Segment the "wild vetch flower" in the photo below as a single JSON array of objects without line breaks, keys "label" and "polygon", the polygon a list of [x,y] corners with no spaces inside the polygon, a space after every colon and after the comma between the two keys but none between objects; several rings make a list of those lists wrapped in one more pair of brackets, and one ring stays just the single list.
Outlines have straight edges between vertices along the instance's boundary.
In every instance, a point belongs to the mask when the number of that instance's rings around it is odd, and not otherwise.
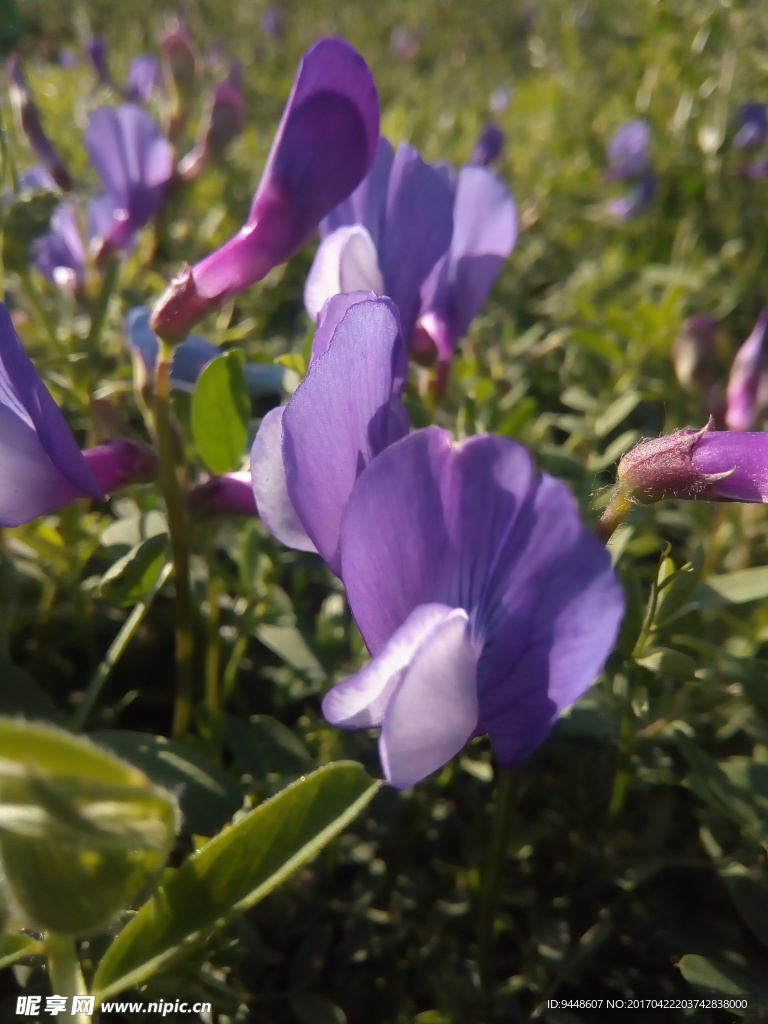
[{"label": "wild vetch flower", "polygon": [[739,149],[760,149],[768,139],[768,107],[764,103],[753,101],[746,101],[739,106],[734,117],[734,122],[737,129],[733,139],[733,146]]},{"label": "wild vetch flower", "polygon": [[192,150],[179,162],[178,171],[180,177],[184,182],[193,180],[198,176],[207,162],[212,159],[221,158],[230,144],[242,131],[245,124],[246,114],[241,87],[241,67],[239,62],[233,61],[227,79],[217,85],[214,90],[211,103],[201,137]]},{"label": "wild vetch flower", "polygon": [[[178,390],[192,392],[201,372],[212,359],[222,354],[222,349],[200,336],[191,335],[173,349],[170,373],[171,386]],[[139,362],[142,381],[154,375],[159,349],[158,337],[149,325],[151,311],[146,307],[135,307],[126,314],[124,322],[126,338],[133,357]],[[244,369],[249,395],[253,398],[268,396],[280,397],[290,373],[284,366],[263,363],[247,362]]]},{"label": "wild vetch flower", "polygon": [[747,431],[753,426],[759,413],[759,393],[762,381],[765,375],[764,358],[764,348],[768,326],[768,307],[760,314],[753,330],[736,355],[731,370],[727,391],[726,425],[730,430]]},{"label": "wild vetch flower", "polygon": [[586,692],[611,650],[623,612],[623,596],[605,548],[583,526],[574,500],[564,484],[545,474],[536,473],[527,450],[511,439],[482,434],[457,445],[446,431],[431,427],[404,438],[377,456],[354,484],[342,520],[340,540],[341,570],[352,612],[373,660],[326,695],[322,708],[328,721],[345,728],[381,727],[379,750],[386,779],[397,788],[409,787],[449,761],[473,737],[487,732],[499,763],[508,769],[523,760],[547,737],[561,711]]},{"label": "wild vetch flower", "polygon": [[321,554],[333,572],[340,574],[339,536],[343,513],[355,480],[382,450],[408,432],[408,414],[400,401],[407,371],[407,358],[396,309],[390,299],[360,294],[335,296],[329,303],[316,334],[309,371],[287,406],[273,410],[264,417],[251,452],[251,468],[256,504],[263,521],[272,534],[288,546]]},{"label": "wild vetch flower", "polygon": [[263,278],[272,269],[289,258],[309,240],[322,219],[358,186],[373,162],[379,135],[379,107],[375,84],[364,59],[342,39],[322,39],[304,55],[247,220],[242,229],[222,247],[191,268],[185,268],[161,298],[153,311],[153,329],[168,340],[181,340],[194,324],[227,300]]},{"label": "wild vetch flower", "polygon": [[17,57],[12,55],[8,63],[8,70],[10,81],[10,97],[25,136],[36,157],[62,190],[67,191],[72,187],[71,177],[56,149],[44,131],[38,110]]},{"label": "wild vetch flower", "polygon": [[503,151],[505,140],[504,135],[500,127],[493,122],[489,122],[482,129],[476,141],[469,159],[468,163],[487,167],[497,159]]},{"label": "wild vetch flower", "polygon": [[[62,201],[53,212],[48,232],[34,240],[31,249],[34,265],[38,272],[64,289],[76,290],[84,283],[86,272],[86,254],[77,220],[75,203],[68,199]],[[22,193],[30,189],[56,190],[55,182],[44,168],[32,168],[21,177],[20,188]]]},{"label": "wild vetch flower", "polygon": [[151,55],[143,54],[132,59],[129,69],[126,85],[123,91],[123,96],[127,102],[147,103],[162,80],[162,73],[159,61]]},{"label": "wild vetch flower", "polygon": [[52,512],[83,496],[103,501],[105,491],[139,476],[144,477],[153,460],[147,450],[128,441],[120,441],[80,451],[63,416],[22,347],[5,306],[0,303],[0,526],[17,526],[41,515]]},{"label": "wild vetch flower", "polygon": [[456,345],[484,304],[506,258],[515,246],[518,232],[516,205],[506,186],[491,172],[484,167],[466,166],[459,171],[456,182],[453,212],[453,233],[449,250],[436,266],[423,286],[417,332],[411,346],[417,354],[423,354],[430,341],[436,353],[437,369],[436,386],[439,394],[444,389]]},{"label": "wild vetch flower", "polygon": [[196,515],[235,514],[253,516],[258,515],[250,471],[239,471],[211,477],[191,490],[187,499],[189,507]]},{"label": "wild vetch flower", "polygon": [[90,203],[89,214],[92,237],[101,239],[108,249],[123,248],[132,244],[136,232],[157,214],[164,200],[167,187],[173,171],[173,151],[154,119],[136,104],[124,104],[116,108],[101,106],[92,112],[85,133],[86,148],[105,189],[103,194]]},{"label": "wild vetch flower", "polygon": [[93,66],[100,84],[116,89],[116,86],[109,69],[108,54],[106,42],[102,36],[95,35],[91,37],[86,44],[86,53]]},{"label": "wild vetch flower", "polygon": [[428,165],[411,146],[401,145],[395,154],[388,140],[381,138],[376,159],[367,177],[349,198],[330,213],[321,226],[322,242],[315,257],[305,288],[305,305],[310,315],[316,319],[325,302],[336,293],[370,291],[391,297],[399,309],[404,338],[411,338],[421,304],[421,287],[439,260],[448,251],[453,231],[453,190],[447,169]]},{"label": "wild vetch flower", "polygon": [[656,180],[652,169],[649,152],[650,138],[650,128],[644,120],[636,119],[627,122],[619,128],[607,145],[606,150],[609,165],[605,172],[606,179],[632,183],[633,187],[627,195],[610,200],[606,205],[607,210],[614,216],[627,219],[635,216],[644,210],[651,202],[655,191]]},{"label": "wild vetch flower", "polygon": [[629,499],[646,504],[669,498],[717,501],[768,502],[768,433],[714,430],[712,420],[701,430],[681,430],[663,437],[643,441],[623,457],[618,468],[618,489]]}]

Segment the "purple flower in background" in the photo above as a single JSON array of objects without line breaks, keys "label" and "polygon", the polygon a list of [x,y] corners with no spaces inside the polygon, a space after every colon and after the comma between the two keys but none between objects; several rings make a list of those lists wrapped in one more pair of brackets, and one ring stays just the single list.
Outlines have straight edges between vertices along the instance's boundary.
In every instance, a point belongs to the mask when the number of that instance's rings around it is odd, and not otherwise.
[{"label": "purple flower in background", "polygon": [[401,401],[407,369],[407,357],[396,309],[390,299],[360,294],[335,296],[329,303],[316,334],[309,371],[287,406],[272,410],[264,417],[250,455],[255,500],[262,519],[271,533],[287,546],[320,553],[334,573],[340,574],[339,534],[345,507],[356,479],[382,450],[408,432],[408,415]]},{"label": "purple flower in background", "polygon": [[175,90],[178,96],[185,97],[194,92],[201,63],[200,55],[187,29],[184,18],[175,17],[171,22],[161,41],[161,47],[170,87]]},{"label": "purple flower in background", "polygon": [[450,247],[453,230],[453,190],[448,169],[427,164],[411,146],[401,145],[395,154],[389,141],[381,137],[375,162],[367,177],[355,191],[326,217],[321,226],[322,241],[307,279],[304,297],[308,313],[315,319],[328,299],[339,292],[370,291],[391,297],[398,306],[404,338],[409,339],[415,326],[421,303],[421,288],[433,268]]},{"label": "purple flower in background", "polygon": [[285,31],[285,20],[284,15],[281,9],[275,6],[270,6],[264,12],[261,19],[261,27],[264,35],[273,40],[281,40]]},{"label": "purple flower in background", "polygon": [[474,146],[468,162],[471,165],[490,166],[502,153],[505,141],[504,135],[500,127],[493,122],[489,122],[482,129]]},{"label": "purple flower in background", "polygon": [[41,515],[53,512],[79,498],[87,497],[102,501],[106,491],[133,478],[138,473],[143,476],[148,468],[147,450],[126,440],[81,451],[63,416],[22,347],[5,306],[0,303],[0,526],[17,526]]},{"label": "purple flower in background", "polygon": [[733,146],[739,149],[758,149],[763,146],[768,139],[768,108],[766,104],[754,101],[746,101],[739,106],[734,117],[734,122],[737,129],[733,139]]},{"label": "purple flower in background", "polygon": [[764,349],[768,324],[768,308],[762,311],[751,333],[739,350],[732,365],[727,391],[726,424],[729,430],[746,431],[752,427],[760,411],[759,402],[760,386],[765,374],[764,365]]},{"label": "purple flower in background", "polygon": [[[67,198],[59,204],[52,214],[48,233],[33,240],[31,251],[34,265],[38,272],[62,288],[75,291],[84,283],[86,275],[86,254],[77,220],[75,202]],[[37,167],[25,172],[20,181],[21,192],[31,189],[44,189],[54,191],[57,187],[46,169]]]},{"label": "purple flower in background", "polygon": [[449,250],[434,269],[422,288],[418,329],[412,346],[417,355],[427,348],[426,339],[434,346],[437,359],[436,389],[439,394],[444,390],[456,345],[484,304],[506,258],[514,248],[518,233],[516,205],[506,186],[487,168],[467,165],[458,172],[453,211],[453,233]]},{"label": "purple flower in background", "polygon": [[768,433],[739,431],[716,431],[711,421],[701,430],[681,430],[669,435],[641,442],[623,457],[618,468],[619,486],[626,496],[644,504],[670,498],[710,501],[768,502]]},{"label": "purple flower in background", "polygon": [[371,662],[325,695],[323,711],[330,722],[345,728],[381,728],[379,747],[385,778],[400,789],[411,786],[449,761],[472,737],[487,732],[499,763],[508,769],[523,760],[546,738],[561,711],[586,692],[613,647],[625,604],[605,547],[582,525],[575,502],[565,485],[546,474],[536,474],[529,452],[511,439],[482,434],[457,445],[444,430],[431,427],[400,440],[375,458],[353,486],[342,521],[340,540],[341,569],[351,609],[371,655]]},{"label": "purple flower in background", "polygon": [[217,85],[214,90],[211,103],[201,137],[192,150],[179,162],[178,173],[183,181],[193,181],[200,173],[207,162],[213,158],[221,158],[230,144],[243,130],[246,118],[246,111],[241,88],[241,64],[233,60],[227,79]]},{"label": "purple flower in background", "polygon": [[72,188],[72,181],[69,173],[56,149],[44,131],[38,110],[17,57],[11,56],[8,63],[11,102],[17,114],[23,132],[36,157],[62,190],[66,191]]},{"label": "purple flower in background", "polygon": [[86,53],[96,73],[99,83],[109,88],[113,89],[117,88],[111,74],[109,67],[107,46],[106,42],[102,36],[95,35],[90,38],[86,44]]},{"label": "purple flower in background", "polygon": [[608,201],[606,208],[611,215],[623,219],[630,219],[636,216],[649,206],[655,193],[656,181],[652,168],[649,152],[650,140],[650,128],[646,121],[638,119],[627,122],[619,128],[609,142],[606,148],[608,167],[605,172],[605,179],[612,181],[623,181],[633,184],[632,188],[628,194]]},{"label": "purple flower in background", "polygon": [[[222,349],[200,336],[191,335],[173,349],[170,374],[171,386],[178,390],[192,392],[202,371],[211,360],[222,354]],[[147,307],[135,307],[126,314],[124,322],[125,334],[132,356],[140,361],[142,378],[153,376],[158,356],[159,344],[158,338],[149,325],[151,310]],[[266,363],[247,362],[244,369],[249,395],[254,398],[269,395],[281,395],[289,372],[283,366]]]},{"label": "purple flower in background", "polygon": [[379,108],[377,91],[370,70],[361,55],[342,39],[322,39],[304,55],[246,223],[234,237],[196,265],[181,272],[155,306],[152,327],[165,338],[182,339],[193,325],[228,299],[263,278],[272,269],[289,258],[310,239],[322,219],[359,185],[373,162],[379,135]]},{"label": "purple flower in background", "polygon": [[250,471],[239,471],[211,477],[191,490],[188,496],[188,505],[196,515],[235,514],[254,516],[258,515]]},{"label": "purple flower in background", "polygon": [[132,59],[129,69],[126,85],[123,91],[124,99],[128,102],[147,103],[162,80],[162,73],[159,61],[151,55],[142,54]]},{"label": "purple flower in background", "polygon": [[92,112],[85,133],[86,149],[104,187],[104,193],[91,202],[89,209],[91,237],[102,239],[108,248],[123,248],[131,245],[137,231],[156,215],[162,205],[173,170],[173,151],[154,119],[138,105],[124,104],[116,108],[101,106]]}]

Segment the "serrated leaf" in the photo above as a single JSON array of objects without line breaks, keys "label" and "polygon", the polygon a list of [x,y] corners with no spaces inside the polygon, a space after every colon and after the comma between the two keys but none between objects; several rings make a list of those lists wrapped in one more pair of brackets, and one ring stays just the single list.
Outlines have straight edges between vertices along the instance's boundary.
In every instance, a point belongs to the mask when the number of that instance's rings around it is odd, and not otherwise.
[{"label": "serrated leaf", "polygon": [[212,360],[203,370],[196,385],[192,401],[191,418],[192,433],[199,453],[211,473],[223,474],[240,468],[247,444],[250,403],[246,383],[244,354],[238,349],[233,349]]},{"label": "serrated leaf", "polygon": [[143,600],[157,582],[168,557],[168,537],[164,534],[159,534],[145,540],[115,562],[105,573],[99,586],[100,595],[107,601],[118,606],[128,606],[136,604]]},{"label": "serrated leaf", "polygon": [[330,841],[369,803],[381,784],[370,779],[360,764],[341,762],[324,767],[284,789],[209,842],[175,871],[118,935],[100,963],[92,985],[97,1002],[144,981],[180,959],[218,925],[255,905]]}]

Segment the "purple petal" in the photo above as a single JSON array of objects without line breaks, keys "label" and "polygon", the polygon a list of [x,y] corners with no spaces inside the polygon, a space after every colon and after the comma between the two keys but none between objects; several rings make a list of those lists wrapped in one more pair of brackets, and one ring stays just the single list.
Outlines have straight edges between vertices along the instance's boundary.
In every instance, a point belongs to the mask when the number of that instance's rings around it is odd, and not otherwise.
[{"label": "purple petal", "polygon": [[341,567],[353,615],[374,657],[417,606],[433,603],[464,608],[470,616],[473,641],[481,651],[478,672],[479,715],[503,764],[511,764],[523,757],[544,738],[559,711],[587,689],[610,651],[623,611],[623,597],[605,549],[581,524],[575,503],[564,485],[543,474],[536,475],[526,449],[510,439],[481,435],[456,446],[446,432],[432,427],[407,437],[380,454],[356,483],[344,515],[341,537]]},{"label": "purple petal", "polygon": [[503,150],[505,140],[503,131],[497,124],[490,122],[483,127],[474,146],[468,163],[481,166],[487,167],[498,158]]},{"label": "purple petal", "polygon": [[403,416],[392,409],[399,404],[396,383],[404,379],[405,352],[396,309],[388,298],[352,304],[338,325],[328,350],[312,362],[306,377],[296,391],[283,416],[283,453],[289,498],[302,523],[323,558],[335,573],[340,569],[338,544],[342,514],[355,480],[376,455],[403,434]]},{"label": "purple petal", "polygon": [[379,140],[375,160],[365,178],[350,196],[342,202],[321,222],[321,236],[324,238],[341,227],[358,224],[366,228],[378,252],[380,248],[385,234],[385,216],[388,186],[394,158],[394,150],[390,142],[383,135]]},{"label": "purple petal", "polygon": [[724,478],[710,483],[706,491],[700,490],[704,500],[723,499],[744,502],[768,502],[768,432],[709,431],[702,434],[693,447],[691,460],[694,468],[700,476],[727,474]]},{"label": "purple petal", "polygon": [[0,303],[0,413],[3,419],[0,434],[0,524],[12,526],[52,511],[78,497],[89,496],[101,501],[103,495],[63,416],[22,347],[5,306]]},{"label": "purple petal", "polygon": [[618,129],[607,145],[606,151],[610,167],[609,176],[626,180],[642,176],[648,171],[650,164],[648,151],[650,143],[650,128],[647,122],[641,119],[635,119],[627,122]]},{"label": "purple petal", "polygon": [[307,533],[299,518],[288,494],[283,457],[283,417],[286,407],[279,407],[268,412],[263,418],[252,447],[250,467],[254,497],[259,514],[266,527],[273,536],[288,547],[299,550],[313,552],[317,550]]},{"label": "purple petal", "polygon": [[637,184],[630,192],[623,196],[613,198],[606,203],[606,210],[610,215],[620,219],[632,219],[646,210],[654,198],[656,182],[654,175],[648,175]]},{"label": "purple petal", "polygon": [[189,506],[196,514],[235,514],[253,516],[259,515],[255,501],[250,471],[239,471],[212,477],[191,490],[188,495]]},{"label": "purple petal", "polygon": [[386,237],[380,263],[387,293],[397,304],[405,338],[409,338],[414,328],[420,305],[420,289],[433,268],[449,248],[453,231],[453,190],[443,171],[428,164],[409,146],[401,145],[396,153],[390,178],[386,210]]},{"label": "purple petal", "polygon": [[[395,689],[402,680],[404,671],[410,666],[418,650],[440,624],[456,610],[440,604],[418,606],[389,639],[377,656],[352,676],[332,688],[322,700],[323,713],[328,721],[337,726],[350,729],[378,727],[382,725],[389,701]],[[474,686],[474,667],[473,663],[473,690]]]},{"label": "purple petal", "polygon": [[134,58],[130,64],[124,93],[126,101],[133,102],[147,103],[151,98],[154,91],[160,82],[162,74],[159,61],[151,55],[142,54]]},{"label": "purple petal", "polygon": [[372,292],[378,295],[384,294],[385,288],[378,262],[378,255],[367,230],[359,224],[339,228],[323,240],[318,249],[306,282],[304,296],[305,308],[312,319],[317,319],[325,304],[336,295],[351,292]]},{"label": "purple petal", "polygon": [[[102,106],[92,112],[85,134],[85,143],[91,160],[116,211],[116,218],[127,222],[129,233],[139,229],[151,219],[160,208],[173,170],[173,151],[154,119],[140,107],[133,104],[124,104],[116,108]],[[120,231],[121,244],[126,232]]]},{"label": "purple petal", "polygon": [[[312,345],[311,362],[315,360],[325,353],[329,347],[338,326],[349,308],[357,303],[369,300],[376,300],[379,296],[372,292],[360,291],[336,294],[327,301],[319,312],[316,330]],[[402,387],[397,393],[402,394]]]},{"label": "purple petal", "polygon": [[763,145],[768,137],[768,108],[764,103],[753,101],[747,101],[738,107],[734,120],[739,128],[733,139],[733,147],[745,149],[756,149]]},{"label": "purple petal", "polygon": [[387,706],[379,742],[380,755],[385,777],[396,788],[410,787],[445,764],[458,753],[475,732],[478,724],[478,704],[476,684],[477,656],[471,640],[469,618],[463,609],[452,609],[420,646],[391,697]]},{"label": "purple petal", "polygon": [[35,267],[42,275],[55,282],[61,287],[75,287],[85,280],[86,256],[73,203],[65,201],[58,206],[51,217],[49,233],[36,240],[32,247]]},{"label": "purple petal", "polygon": [[726,424],[729,430],[748,430],[752,427],[759,412],[758,405],[758,393],[762,376],[764,347],[768,325],[768,307],[760,314],[753,330],[736,355],[731,370],[727,391]]}]

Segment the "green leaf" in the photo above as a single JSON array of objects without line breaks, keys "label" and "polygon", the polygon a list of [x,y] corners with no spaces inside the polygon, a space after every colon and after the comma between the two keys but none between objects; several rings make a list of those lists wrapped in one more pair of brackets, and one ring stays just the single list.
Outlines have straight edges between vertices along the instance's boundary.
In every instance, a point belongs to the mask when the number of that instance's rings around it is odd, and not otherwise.
[{"label": "green leaf", "polygon": [[138,767],[156,784],[171,790],[177,794],[185,826],[191,833],[207,836],[214,835],[242,805],[243,793],[240,784],[220,768],[201,754],[181,744],[156,735],[120,730],[105,730],[91,734],[94,740]]},{"label": "green leaf", "polygon": [[721,873],[721,878],[728,889],[739,913],[743,921],[758,940],[768,947],[768,884],[753,877],[743,865],[733,864]]},{"label": "green leaf", "polygon": [[64,716],[58,711],[48,697],[28,675],[0,655],[0,714],[15,717],[22,716],[30,719],[51,721],[61,724]]},{"label": "green leaf", "polygon": [[15,199],[5,211],[2,236],[2,260],[6,268],[22,273],[27,267],[30,261],[30,248],[33,242],[48,231],[52,214],[61,201],[60,194],[48,190],[34,189]]},{"label": "green leaf", "polygon": [[265,623],[256,627],[254,631],[257,638],[268,648],[276,654],[287,664],[296,670],[307,674],[310,678],[319,679],[325,679],[325,671],[296,626]]},{"label": "green leaf", "polygon": [[278,720],[268,716],[256,715],[247,722],[226,715],[224,722],[224,732],[227,744],[241,769],[258,780],[271,772],[282,774],[297,774],[309,770],[312,766],[312,757],[296,736]]},{"label": "green leaf", "polygon": [[723,607],[732,604],[740,604],[768,597],[768,567],[762,566],[716,576],[711,576],[694,587],[689,600],[685,607],[685,612],[710,608]]},{"label": "green leaf", "polygon": [[684,979],[697,990],[703,993],[715,993],[733,996],[760,995],[758,983],[751,979],[736,967],[726,962],[713,960],[696,954],[687,954],[679,961],[678,966]]},{"label": "green leaf", "polygon": [[298,1024],[347,1024],[347,1018],[342,1009],[322,996],[314,994],[302,994],[291,998],[291,1006],[294,1017]]},{"label": "green leaf", "polygon": [[213,839],[179,868],[126,926],[107,951],[94,977],[93,989],[97,1002],[144,981],[179,959],[222,922],[258,903],[300,866],[313,857],[365,807],[382,784],[370,779],[361,766],[351,762],[341,762],[326,766],[289,786]]},{"label": "green leaf", "polygon": [[0,936],[0,969],[11,965],[24,957],[44,953],[44,946],[42,942],[22,933]]},{"label": "green leaf", "polygon": [[116,561],[106,572],[102,578],[99,588],[100,594],[106,601],[119,606],[132,606],[143,600],[156,583],[168,558],[168,537],[164,534],[158,534],[142,542]]},{"label": "green leaf", "polygon": [[212,360],[204,369],[197,383],[192,400],[191,424],[196,446],[201,457],[211,472],[221,474],[240,468],[247,443],[250,406],[246,382],[244,355],[240,349],[233,349]]}]

